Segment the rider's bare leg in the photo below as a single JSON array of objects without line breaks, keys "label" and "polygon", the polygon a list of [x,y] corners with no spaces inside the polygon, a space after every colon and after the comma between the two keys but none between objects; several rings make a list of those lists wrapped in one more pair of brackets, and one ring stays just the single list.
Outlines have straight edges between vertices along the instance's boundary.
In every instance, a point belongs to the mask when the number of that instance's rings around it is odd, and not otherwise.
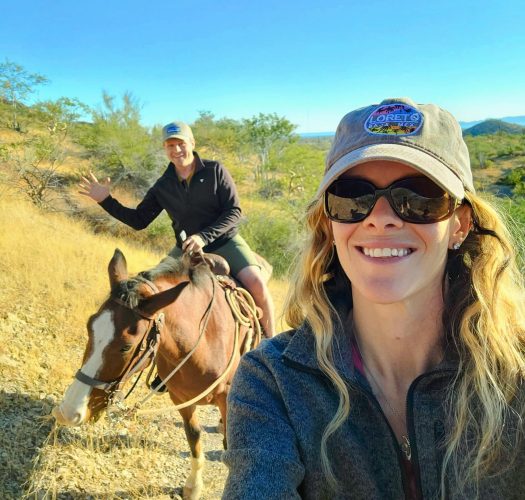
[{"label": "rider's bare leg", "polygon": [[263,313],[263,317],[261,323],[265,333],[265,336],[269,338],[275,335],[274,303],[263,278],[260,268],[257,266],[248,266],[239,271],[236,277],[240,280],[242,284],[250,293],[252,295],[257,306],[261,308]]}]

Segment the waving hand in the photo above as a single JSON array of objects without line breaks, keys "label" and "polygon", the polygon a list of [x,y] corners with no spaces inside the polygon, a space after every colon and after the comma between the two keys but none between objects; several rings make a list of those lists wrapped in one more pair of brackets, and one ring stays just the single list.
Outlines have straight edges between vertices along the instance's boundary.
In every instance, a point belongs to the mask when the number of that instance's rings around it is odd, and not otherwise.
[{"label": "waving hand", "polygon": [[89,179],[83,176],[82,177],[82,182],[79,183],[80,190],[79,191],[80,194],[90,197],[98,203],[102,201],[107,198],[110,194],[110,187],[111,181],[108,176],[105,181],[99,182],[95,175],[91,171]]}]

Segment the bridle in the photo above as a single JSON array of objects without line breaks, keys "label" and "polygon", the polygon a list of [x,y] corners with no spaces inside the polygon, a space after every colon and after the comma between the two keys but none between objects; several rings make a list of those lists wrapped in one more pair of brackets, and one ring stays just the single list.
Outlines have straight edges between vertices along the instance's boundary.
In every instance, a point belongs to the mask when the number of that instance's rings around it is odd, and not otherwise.
[{"label": "bridle", "polygon": [[[230,359],[224,371],[205,391],[186,402],[175,405],[174,409],[181,409],[196,403],[211,392],[215,387],[225,379],[232,367],[238,347],[241,325],[255,327],[255,346],[259,343],[261,336],[260,324],[257,318],[256,308],[252,297],[244,290],[231,285],[231,280],[212,275],[212,296],[200,322],[200,331],[199,336],[194,346],[180,362],[163,380],[162,386],[188,361],[197,348],[204,335],[215,299],[216,289],[216,282],[223,288],[235,321],[234,345]],[[128,380],[150,360],[155,360],[162,328],[164,324],[164,313],[150,315],[136,307],[132,307],[126,302],[119,298],[111,297],[112,301],[132,311],[145,319],[149,320],[148,326],[139,343],[140,349],[136,348],[130,361],[123,374],[115,380],[107,382],[95,379],[84,374],[81,370],[77,371],[75,378],[88,386],[102,390],[106,393],[108,410],[112,403],[119,404],[130,395],[138,382],[140,374],[126,396],[122,396],[121,389]],[[159,390],[151,388],[150,394],[141,401],[135,404],[133,411],[136,411]],[[160,292],[155,284],[140,275],[136,278],[147,284],[155,294]],[[184,281],[175,286],[174,290],[179,289],[179,294],[190,282]],[[252,337],[247,338],[246,346],[251,343]],[[253,324],[249,321],[251,316]],[[136,364],[132,363],[137,358]],[[142,355],[138,354],[142,351]]]},{"label": "bridle", "polygon": [[[102,381],[89,376],[84,373],[79,369],[74,376],[77,380],[93,388],[101,390],[107,394],[108,403],[113,399],[115,394],[119,393],[125,384],[137,371],[141,371],[146,364],[155,358],[158,349],[162,327],[164,326],[164,313],[158,313],[151,315],[137,307],[132,307],[125,301],[117,297],[111,297],[110,300],[132,311],[142,318],[148,320],[148,325],[136,347],[122,375],[111,381]],[[136,278],[150,287],[154,294],[160,293],[158,289],[154,283],[139,275]],[[184,281],[175,286],[181,290],[188,285],[190,281]],[[139,380],[137,379],[131,388],[123,399],[126,399],[131,393]]]}]

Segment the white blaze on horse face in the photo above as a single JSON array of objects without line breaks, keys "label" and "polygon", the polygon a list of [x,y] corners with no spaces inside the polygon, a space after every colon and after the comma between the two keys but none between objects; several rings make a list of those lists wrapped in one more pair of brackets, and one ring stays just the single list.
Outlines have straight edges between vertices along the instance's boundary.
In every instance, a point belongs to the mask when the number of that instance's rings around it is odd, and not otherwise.
[{"label": "white blaze on horse face", "polygon": [[[115,326],[113,320],[111,311],[105,310],[92,323],[92,329],[93,333],[92,342],[92,350],[81,369],[84,374],[95,379],[97,374],[102,367],[103,361],[103,351],[113,340],[115,333]],[[78,425],[85,421],[89,399],[92,388],[86,384],[75,379],[73,383],[69,386],[59,407],[52,412],[60,423],[66,425]]]}]

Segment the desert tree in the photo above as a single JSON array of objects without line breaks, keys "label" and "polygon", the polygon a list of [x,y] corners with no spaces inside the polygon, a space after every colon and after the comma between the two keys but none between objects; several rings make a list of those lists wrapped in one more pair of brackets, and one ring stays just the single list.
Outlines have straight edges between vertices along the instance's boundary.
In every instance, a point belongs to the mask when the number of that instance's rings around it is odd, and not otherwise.
[{"label": "desert tree", "polygon": [[214,114],[209,111],[199,111],[199,116],[192,125],[192,128],[198,148],[203,147],[210,153],[213,158],[219,159],[225,155],[230,154],[234,154],[241,162],[243,159],[243,152],[242,127],[241,123],[231,118],[226,118],[216,119]]},{"label": "desert tree", "polygon": [[56,100],[49,100],[37,102],[31,109],[31,113],[35,123],[42,125],[51,136],[58,137],[63,140],[68,136],[71,129],[78,121],[84,115],[89,112],[89,108],[77,99],[65,97],[62,97]]},{"label": "desert tree", "polygon": [[78,119],[87,107],[75,99],[62,97],[54,101],[50,100],[36,103],[28,109],[28,119],[31,126],[16,142],[5,145],[4,156],[12,174],[12,184],[36,205],[46,209],[54,209],[58,198],[65,199],[64,192],[61,188],[66,180],[65,176],[59,172],[60,166],[65,158],[69,142],[67,138],[69,130],[76,124]]},{"label": "desert tree", "polygon": [[147,128],[141,124],[141,106],[138,100],[129,92],[125,92],[120,103],[107,92],[103,92],[101,105],[97,108],[91,110],[91,123],[84,124],[79,130],[77,137],[78,142],[85,147],[99,169],[114,177],[114,181],[118,182],[123,179],[132,179],[140,184],[147,185],[152,175],[155,175],[163,163],[163,157],[160,139]]},{"label": "desert tree", "polygon": [[20,131],[21,127],[19,121],[19,110],[21,105],[25,104],[29,96],[34,93],[37,86],[48,83],[48,79],[44,76],[37,73],[30,73],[22,66],[6,59],[0,66],[0,96],[3,104],[7,105],[10,110],[10,115],[9,126],[14,129]]},{"label": "desert tree", "polygon": [[271,154],[278,156],[283,150],[285,146],[295,140],[294,130],[297,127],[284,117],[279,117],[276,113],[268,114],[259,113],[258,115],[251,118],[242,120],[246,144],[250,147],[257,158],[254,171],[256,181],[266,184],[269,180],[268,173],[271,158]]}]

